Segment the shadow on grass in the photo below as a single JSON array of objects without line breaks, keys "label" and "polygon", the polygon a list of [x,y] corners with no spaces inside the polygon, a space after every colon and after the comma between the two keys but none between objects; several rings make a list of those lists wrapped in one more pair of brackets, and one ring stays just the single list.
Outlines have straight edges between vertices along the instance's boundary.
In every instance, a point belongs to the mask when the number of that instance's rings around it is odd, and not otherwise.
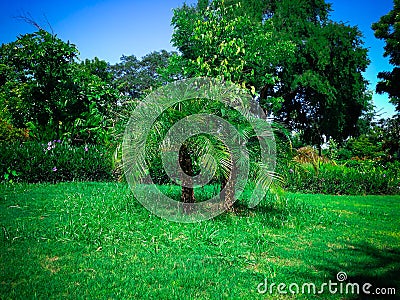
[{"label": "shadow on grass", "polygon": [[400,252],[399,248],[395,249],[396,248],[379,249],[375,246],[368,243],[359,243],[351,246],[354,246],[353,252],[358,256],[366,257],[369,263],[365,264],[354,264],[351,268],[353,274],[350,279],[353,282],[364,283],[368,283],[372,284],[371,291],[377,288],[396,288],[396,295],[381,295],[361,296],[357,299],[400,299]]},{"label": "shadow on grass", "polygon": [[272,196],[264,200],[258,205],[253,208],[249,208],[246,203],[239,201],[235,202],[234,209],[231,214],[238,217],[259,217],[263,219],[263,224],[275,229],[291,226],[295,226],[299,228],[304,227],[308,227],[325,222],[327,226],[328,224],[336,221],[337,216],[336,214],[332,214],[328,217],[329,212],[322,210],[322,209],[298,200],[296,197],[286,197],[276,198]]},{"label": "shadow on grass", "polygon": [[[346,249],[341,250],[341,254],[339,259],[333,260],[326,259],[322,262],[316,263],[317,268],[324,271],[333,282],[338,282],[336,279],[338,272],[346,272],[347,278],[344,282],[344,286],[348,283],[357,283],[360,288],[360,293],[352,296],[351,299],[400,299],[400,248],[379,248],[367,242],[358,243],[348,244]],[[369,294],[362,293],[362,286],[367,283],[371,285],[367,290],[371,292]],[[395,288],[395,296],[393,293],[393,288]],[[375,290],[379,287],[379,291]]]}]

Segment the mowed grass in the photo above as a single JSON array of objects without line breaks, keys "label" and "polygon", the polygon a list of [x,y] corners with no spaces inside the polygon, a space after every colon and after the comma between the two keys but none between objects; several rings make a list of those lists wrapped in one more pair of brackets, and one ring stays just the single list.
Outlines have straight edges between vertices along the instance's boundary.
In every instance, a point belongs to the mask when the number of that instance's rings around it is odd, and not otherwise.
[{"label": "mowed grass", "polygon": [[[271,294],[259,294],[256,287],[266,279],[268,283],[302,284],[312,282],[318,286],[329,281],[337,282],[336,275],[339,271],[347,272],[347,282],[370,283],[375,287],[395,287],[398,296],[400,292],[400,196],[337,196],[290,194],[266,200],[253,210],[239,205],[234,213],[226,213],[206,222],[187,224],[169,222],[151,214],[135,200],[126,185],[115,183],[58,183],[60,184],[0,185],[0,299],[62,299],[115,299],[284,299],[289,295]],[[341,299],[364,298],[360,295],[330,294],[327,290],[321,295],[296,294],[293,299]]]}]

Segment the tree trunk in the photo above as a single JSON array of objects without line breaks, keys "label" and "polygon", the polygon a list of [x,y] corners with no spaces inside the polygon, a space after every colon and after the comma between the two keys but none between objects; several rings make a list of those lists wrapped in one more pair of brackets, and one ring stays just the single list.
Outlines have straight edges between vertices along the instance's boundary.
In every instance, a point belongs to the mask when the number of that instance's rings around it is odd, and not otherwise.
[{"label": "tree trunk", "polygon": [[[186,179],[182,177],[182,187],[181,202],[183,202],[183,213],[187,214],[191,213],[193,206],[190,204],[195,202],[194,190],[192,186],[193,182],[190,178]],[[183,144],[179,152],[179,162],[182,169],[186,175],[194,176],[192,161],[187,146]],[[189,185],[191,187],[185,187]]]},{"label": "tree trunk", "polygon": [[235,185],[237,177],[236,172],[236,168],[233,162],[232,163],[232,167],[229,178],[224,178],[221,183],[221,188],[220,197],[221,201],[223,201],[224,208],[227,210],[233,210],[234,199],[235,193]]}]

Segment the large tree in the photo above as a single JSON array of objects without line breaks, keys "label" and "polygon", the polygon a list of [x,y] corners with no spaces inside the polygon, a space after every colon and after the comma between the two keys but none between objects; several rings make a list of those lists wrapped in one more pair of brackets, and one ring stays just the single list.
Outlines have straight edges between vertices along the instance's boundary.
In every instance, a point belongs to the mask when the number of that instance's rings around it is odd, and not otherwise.
[{"label": "large tree", "polygon": [[285,98],[282,107],[275,117],[300,133],[304,142],[319,146],[324,142],[323,137],[332,138],[340,142],[351,136],[358,134],[357,120],[370,106],[371,97],[366,91],[367,83],[362,74],[368,65],[367,49],[363,47],[362,35],[358,28],[329,20],[329,14],[332,7],[323,0],[283,0],[279,1],[270,0],[265,11],[265,17],[272,20],[278,35],[285,39],[290,39],[296,44],[295,59],[285,61],[282,67],[278,69],[276,74],[280,79],[280,85],[272,86],[265,90],[266,95],[271,94]]},{"label": "large tree", "polygon": [[377,38],[384,40],[386,44],[385,47],[384,57],[389,57],[389,61],[394,67],[392,71],[380,72],[377,77],[382,80],[377,84],[376,91],[379,93],[388,93],[391,102],[396,106],[396,110],[400,113],[400,0],[394,0],[394,8],[388,13],[380,18],[379,22],[373,24],[372,27]]},{"label": "large tree", "polygon": [[117,95],[111,87],[111,78],[106,75],[107,64],[97,59],[78,63],[78,51],[75,45],[61,40],[55,35],[41,29],[34,33],[22,35],[14,42],[2,45],[0,49],[0,104],[3,118],[12,125],[21,128],[29,128],[38,139],[48,139],[59,138],[65,135],[72,138],[78,138],[84,142],[97,140],[94,136],[95,131],[104,133],[106,129],[105,119],[108,109],[116,100]]},{"label": "large tree", "polygon": [[[276,83],[276,79],[273,75],[282,62],[293,57],[294,45],[289,40],[280,38],[275,34],[272,20],[263,20],[255,17],[254,11],[246,10],[244,4],[227,2],[221,0],[201,1],[195,6],[184,5],[180,8],[175,9],[172,24],[174,28],[172,39],[173,44],[182,54],[171,57],[166,74],[174,78],[204,76],[219,78],[235,83],[250,90],[253,95],[257,98],[265,87]],[[280,98],[269,95],[268,100],[270,112],[280,109]]]},{"label": "large tree", "polygon": [[357,120],[370,106],[371,97],[366,91],[367,82],[362,75],[368,65],[367,50],[363,47],[362,36],[358,29],[329,19],[331,8],[324,0],[267,0],[237,0],[215,1],[199,0],[196,6],[184,6],[174,11],[172,23],[175,29],[172,40],[182,55],[173,59],[170,68],[175,67],[175,71],[185,77],[204,75],[216,77],[220,76],[251,88],[265,110],[291,129],[300,132],[304,142],[320,146],[323,142],[323,137],[336,139],[340,142],[349,136],[358,134]]},{"label": "large tree", "polygon": [[114,78],[114,86],[125,96],[131,98],[143,98],[151,90],[161,86],[165,81],[160,77],[159,70],[166,67],[168,63],[168,59],[175,53],[164,50],[152,52],[146,55],[141,59],[139,59],[133,55],[127,56],[123,55],[120,60],[120,62],[110,67]]}]

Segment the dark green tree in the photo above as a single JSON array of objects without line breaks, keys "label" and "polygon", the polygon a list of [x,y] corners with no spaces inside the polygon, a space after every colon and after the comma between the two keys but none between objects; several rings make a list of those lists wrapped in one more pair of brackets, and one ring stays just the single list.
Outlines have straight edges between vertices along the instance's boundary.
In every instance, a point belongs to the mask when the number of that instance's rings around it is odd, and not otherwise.
[{"label": "dark green tree", "polygon": [[159,73],[159,69],[166,68],[169,59],[173,53],[165,50],[158,51],[160,52],[155,51],[146,55],[140,60],[134,55],[121,57],[121,62],[120,62],[110,67],[114,77],[114,86],[125,96],[131,98],[141,98],[146,95],[149,91],[162,85],[166,81],[161,78]]},{"label": "dark green tree", "polygon": [[112,83],[114,78],[112,73],[110,64],[105,61],[99,59],[99,58],[96,57],[92,59],[85,59],[85,60],[81,62],[82,67],[90,72],[91,75],[95,75],[101,79],[104,83],[110,84]]},{"label": "dark green tree", "polygon": [[63,115],[64,109],[58,105],[60,99],[66,97],[64,87],[66,83],[64,80],[71,71],[72,64],[78,53],[75,45],[69,43],[65,43],[42,29],[38,32],[21,36],[14,42],[7,44],[3,44],[0,50],[0,62],[2,66],[2,83],[1,87],[3,95],[2,103],[6,108],[16,126],[23,127],[29,122],[35,122],[38,126],[43,127],[47,125],[52,119],[56,125],[63,120]]},{"label": "dark green tree", "polygon": [[37,139],[51,139],[67,136],[73,139],[78,138],[84,142],[98,140],[94,131],[102,131],[103,138],[107,127],[104,122],[109,106],[116,102],[117,93],[111,87],[110,77],[104,73],[106,63],[96,59],[92,61],[88,60],[82,63],[78,63],[78,51],[75,45],[61,40],[55,35],[41,29],[35,33],[22,35],[14,42],[2,45],[0,49],[0,103],[2,114],[10,124],[19,128],[29,128]]},{"label": "dark green tree", "polygon": [[384,57],[389,57],[389,61],[394,67],[392,71],[380,72],[377,77],[381,80],[377,85],[376,90],[379,93],[387,93],[390,98],[390,102],[396,106],[396,110],[400,113],[400,0],[394,0],[394,7],[389,13],[381,17],[380,20],[372,25],[375,35],[379,39],[384,40],[386,44],[384,48]]},{"label": "dark green tree", "polygon": [[399,116],[394,116],[396,117],[374,120],[370,124],[370,129],[356,138],[350,138],[346,143],[346,147],[353,156],[357,156],[361,158],[378,159],[382,162],[392,161],[400,159],[400,143],[399,139],[400,133],[400,120]]},{"label": "dark green tree", "polygon": [[[172,78],[205,76],[223,79],[237,84],[250,90],[254,97],[258,97],[266,86],[274,85],[276,81],[274,77],[275,69],[284,61],[293,57],[294,46],[289,40],[280,38],[274,34],[274,29],[272,21],[254,17],[253,11],[247,11],[241,2],[235,3],[231,1],[214,0],[210,2],[206,1],[201,1],[195,6],[184,5],[180,8],[175,9],[172,24],[174,28],[172,39],[173,45],[180,51],[180,55],[173,56],[170,60],[166,74]],[[266,96],[269,105],[270,113],[280,108],[280,98],[270,95]]]},{"label": "dark green tree", "polygon": [[382,119],[377,122],[371,131],[370,135],[374,138],[373,141],[376,144],[381,146],[386,155],[385,159],[392,160],[396,160],[394,159],[400,160],[400,138],[399,140],[400,132],[400,116],[398,115],[391,118]]},{"label": "dark green tree", "polygon": [[304,142],[318,146],[323,143],[324,137],[341,142],[349,136],[354,136],[359,133],[358,120],[370,107],[371,96],[366,89],[367,83],[362,74],[368,65],[367,49],[363,47],[362,36],[358,28],[335,22],[328,18],[332,7],[323,0],[270,0],[266,1],[254,0],[240,0],[210,1],[198,1],[197,6],[184,6],[175,10],[172,22],[174,29],[172,41],[182,54],[170,60],[169,69],[184,77],[203,76],[220,77],[244,85],[250,89],[268,113],[272,113],[275,119],[285,124],[292,130],[298,131]]},{"label": "dark green tree", "polygon": [[323,0],[310,1],[306,0],[284,0],[280,1],[270,0],[264,12],[264,18],[270,19],[275,26],[276,34],[284,39],[288,39],[296,43],[295,60],[285,60],[282,66],[276,69],[276,76],[280,78],[280,84],[268,87],[264,92],[262,99],[269,95],[281,96],[284,100],[282,107],[276,115],[276,119],[286,124],[290,128],[300,133],[304,142],[314,145],[319,146],[323,143],[323,136],[328,139],[333,138],[340,143],[348,137],[359,134],[357,124],[360,117],[370,106],[370,96],[366,90],[367,82],[362,75],[369,63],[367,56],[367,49],[363,47],[362,35],[358,28],[341,23],[334,22],[328,18],[332,7]]}]

